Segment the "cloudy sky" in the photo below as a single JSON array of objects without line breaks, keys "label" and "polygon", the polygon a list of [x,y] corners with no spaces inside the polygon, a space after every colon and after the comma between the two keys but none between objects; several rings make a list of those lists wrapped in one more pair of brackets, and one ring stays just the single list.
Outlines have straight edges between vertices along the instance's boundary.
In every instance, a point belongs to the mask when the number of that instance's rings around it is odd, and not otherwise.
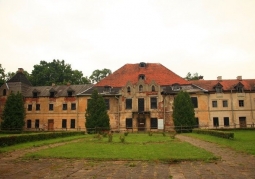
[{"label": "cloudy sky", "polygon": [[141,0],[44,0],[0,0],[0,62],[7,72],[10,71],[15,72],[20,66],[31,73],[33,66],[43,60],[50,62],[54,59],[65,60],[65,62],[71,64],[72,68],[82,71],[85,76],[90,76],[93,70],[107,68],[114,71],[127,63],[137,63],[141,62],[160,63],[184,78],[188,72],[204,75],[204,79],[216,79],[218,75],[226,79],[232,79],[240,75],[247,79],[255,77],[255,0],[149,0],[145,1]]}]

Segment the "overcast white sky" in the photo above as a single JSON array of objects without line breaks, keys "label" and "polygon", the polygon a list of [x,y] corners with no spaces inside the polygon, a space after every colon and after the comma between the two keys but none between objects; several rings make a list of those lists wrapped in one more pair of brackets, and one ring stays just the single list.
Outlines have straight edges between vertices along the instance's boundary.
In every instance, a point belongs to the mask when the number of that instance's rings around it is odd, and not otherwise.
[{"label": "overcast white sky", "polygon": [[133,0],[42,0],[0,0],[0,62],[7,72],[15,72],[20,66],[31,73],[33,66],[43,60],[50,62],[54,59],[65,60],[65,62],[71,64],[72,68],[82,71],[85,76],[90,76],[93,70],[107,68],[114,71],[127,63],[137,63],[141,62],[160,63],[184,78],[188,72],[201,74],[206,79],[216,79],[218,75],[226,79],[232,79],[239,75],[247,79],[255,77],[255,0],[157,0],[153,1]]}]

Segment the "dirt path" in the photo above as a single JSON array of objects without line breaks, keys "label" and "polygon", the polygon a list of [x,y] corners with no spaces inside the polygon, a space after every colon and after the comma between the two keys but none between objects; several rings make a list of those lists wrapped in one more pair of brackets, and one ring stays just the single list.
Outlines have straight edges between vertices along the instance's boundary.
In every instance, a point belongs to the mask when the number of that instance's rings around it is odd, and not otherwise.
[{"label": "dirt path", "polygon": [[[84,160],[64,159],[51,159],[29,160],[25,160],[21,158],[25,153],[44,149],[45,148],[63,145],[71,142],[65,142],[41,147],[37,147],[30,149],[15,151],[4,155],[0,155],[1,158],[0,163],[0,178],[19,178],[23,179],[34,178],[63,178],[114,179],[126,178],[129,179],[192,179],[203,178],[207,179],[218,178],[226,179],[233,178],[248,179],[246,178],[255,179],[255,160],[253,156],[241,153],[239,153],[227,148],[223,148],[215,144],[180,135],[177,135],[177,139],[189,142],[193,145],[203,148],[222,158],[220,161],[209,163],[199,161],[189,162],[184,162],[173,164],[166,164],[154,162],[128,161],[105,161],[101,162]],[[72,141],[73,142],[77,142],[80,140]]]}]

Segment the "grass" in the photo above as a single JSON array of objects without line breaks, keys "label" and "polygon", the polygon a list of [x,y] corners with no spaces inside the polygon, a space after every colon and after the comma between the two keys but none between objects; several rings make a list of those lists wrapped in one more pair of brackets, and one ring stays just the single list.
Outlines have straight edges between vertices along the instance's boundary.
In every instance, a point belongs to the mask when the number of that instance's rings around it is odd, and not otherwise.
[{"label": "grass", "polygon": [[234,139],[230,139],[232,140],[216,137],[207,135],[191,133],[189,134],[184,134],[186,135],[194,137],[207,141],[219,144],[220,145],[227,147],[229,147],[235,150],[245,152],[250,154],[255,155],[255,130],[231,130],[231,132],[234,132]]},{"label": "grass", "polygon": [[0,147],[0,153],[6,152],[10,152],[15,150],[31,148],[32,147],[38,147],[40,146],[52,144],[56,143],[69,141],[77,139],[83,138],[86,136],[84,135],[81,135],[77,136],[73,136],[61,138],[50,139],[48,140],[43,140],[31,142],[23,143],[15,145],[3,147]]},{"label": "grass", "polygon": [[148,136],[148,134],[130,134],[125,137],[125,142],[121,143],[119,138],[120,134],[113,134],[113,142],[108,142],[108,138],[102,138],[99,140],[91,135],[86,135],[82,142],[69,144],[63,146],[59,146],[54,148],[47,149],[25,155],[29,158],[72,158],[100,160],[140,160],[163,161],[168,162],[184,160],[206,160],[215,159],[214,155],[204,150],[191,145],[185,142],[182,142],[177,139],[172,139],[168,136],[165,137],[161,134],[153,134],[153,136]]}]

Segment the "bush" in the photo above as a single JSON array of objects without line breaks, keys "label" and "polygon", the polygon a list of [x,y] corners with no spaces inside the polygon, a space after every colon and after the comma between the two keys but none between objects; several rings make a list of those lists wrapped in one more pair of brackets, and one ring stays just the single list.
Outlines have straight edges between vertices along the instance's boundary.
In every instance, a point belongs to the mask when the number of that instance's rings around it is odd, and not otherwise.
[{"label": "bush", "polygon": [[129,132],[124,132],[124,136],[128,136]]},{"label": "bush", "polygon": [[113,135],[114,134],[110,133],[108,135],[108,142],[112,142]]},{"label": "bush", "polygon": [[124,143],[125,141],[125,136],[121,135],[120,134],[119,140],[120,138],[120,142]]},{"label": "bush", "polygon": [[197,129],[193,129],[193,133],[202,134],[210,135],[223,138],[229,139],[233,139],[234,137],[234,133],[232,132],[221,131],[213,130]]},{"label": "bush", "polygon": [[34,141],[50,139],[62,137],[65,137],[79,135],[84,135],[84,132],[44,132],[42,133],[32,134],[16,135],[0,137],[0,145],[1,147],[13,145],[21,143],[30,142]]},{"label": "bush", "polygon": [[149,136],[152,136],[153,134],[150,130],[148,133]]}]

